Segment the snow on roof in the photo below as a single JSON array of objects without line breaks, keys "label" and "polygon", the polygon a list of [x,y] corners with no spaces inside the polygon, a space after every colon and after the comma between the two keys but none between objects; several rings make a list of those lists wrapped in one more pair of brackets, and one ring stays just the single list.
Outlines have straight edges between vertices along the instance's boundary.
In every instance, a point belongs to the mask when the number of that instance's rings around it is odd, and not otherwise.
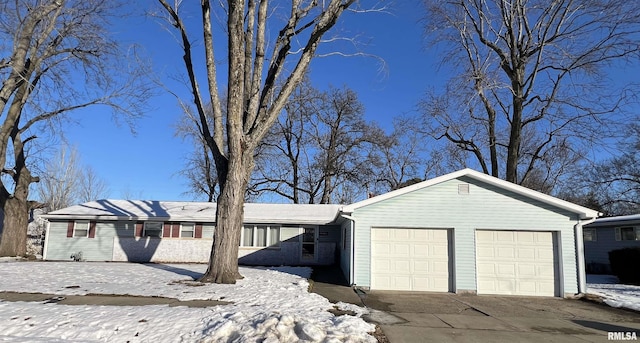
[{"label": "snow on roof", "polygon": [[[145,200],[115,200],[109,199],[89,202],[50,212],[42,217],[49,219],[90,219],[113,220],[145,220],[154,219],[172,221],[182,221],[215,222],[216,204],[208,202],[149,201]],[[341,205],[319,204],[281,204],[245,203],[244,222],[249,223],[309,224],[316,224],[320,225],[332,223],[336,218]]]},{"label": "snow on roof", "polygon": [[640,222],[640,214],[636,214],[632,215],[618,216],[600,218],[596,220],[590,224],[584,227],[590,227],[605,226],[622,224],[631,222],[636,221]]},{"label": "snow on roof", "polygon": [[444,175],[393,191],[374,197],[344,207],[340,210],[345,213],[351,213],[356,209],[417,190],[447,181],[462,177],[467,177],[528,197],[580,215],[580,219],[589,219],[598,217],[600,213],[594,210],[565,201],[501,179],[471,169],[467,168],[455,172]]}]

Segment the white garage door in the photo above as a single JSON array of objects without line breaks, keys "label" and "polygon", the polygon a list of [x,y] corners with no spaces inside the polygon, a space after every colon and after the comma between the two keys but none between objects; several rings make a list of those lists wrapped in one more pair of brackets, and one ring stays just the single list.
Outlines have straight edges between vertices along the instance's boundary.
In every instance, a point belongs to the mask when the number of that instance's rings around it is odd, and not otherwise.
[{"label": "white garage door", "polygon": [[449,251],[448,232],[444,229],[412,229],[390,228],[373,228],[371,232],[372,243],[371,288],[379,290],[433,291],[440,291],[445,292],[449,291]]},{"label": "white garage door", "polygon": [[511,231],[495,231],[477,230],[476,234],[477,254],[477,290],[479,294],[523,295],[542,296],[555,296],[557,287],[557,260],[556,256],[557,246],[553,232]]}]

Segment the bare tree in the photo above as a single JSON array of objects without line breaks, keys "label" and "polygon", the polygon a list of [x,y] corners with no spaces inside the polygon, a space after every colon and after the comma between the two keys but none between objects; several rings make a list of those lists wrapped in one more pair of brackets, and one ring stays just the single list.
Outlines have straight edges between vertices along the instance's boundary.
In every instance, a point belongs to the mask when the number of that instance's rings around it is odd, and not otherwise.
[{"label": "bare tree", "polygon": [[79,173],[77,202],[82,203],[103,199],[109,195],[110,191],[107,182],[101,177],[98,174],[92,166],[84,166]]},{"label": "bare tree", "polygon": [[69,149],[62,147],[56,156],[48,161],[39,182],[37,190],[39,201],[45,204],[50,212],[73,205],[78,197],[78,192],[81,170],[79,170],[77,150],[73,148]]},{"label": "bare tree", "polygon": [[312,140],[307,128],[307,123],[311,121],[319,106],[321,93],[312,86],[309,79],[305,78],[295,89],[289,100],[285,105],[284,111],[274,125],[269,133],[258,147],[256,155],[256,169],[248,190],[253,197],[272,193],[296,203],[313,203],[317,197],[319,190],[309,184],[308,174],[313,160],[313,153],[310,149]]},{"label": "bare tree", "polygon": [[[294,0],[289,8],[277,7],[269,8],[269,1],[237,0],[225,2],[217,16],[226,19],[224,26],[227,55],[226,104],[226,116],[223,121],[223,104],[220,97],[218,67],[215,61],[211,1],[201,0],[202,33],[208,89],[203,93],[196,78],[194,58],[199,55],[192,55],[192,44],[177,1],[173,6],[165,0],[158,0],[169,17],[170,22],[179,32],[186,67],[200,124],[200,133],[213,153],[220,192],[217,200],[216,227],[208,270],[199,280],[206,282],[233,283],[241,276],[238,271],[238,249],[243,217],[244,198],[253,167],[255,150],[273,125],[295,87],[302,80],[324,34],[332,28],[341,15],[355,0],[306,1]],[[211,104],[213,111],[213,125],[209,126],[203,94],[207,95],[207,102]],[[267,22],[274,22],[269,26],[282,24],[282,28],[276,32],[267,32]],[[267,41],[270,36],[276,37],[270,46]],[[277,18],[286,18],[282,23],[276,23]]]},{"label": "bare tree", "polygon": [[422,181],[428,178],[444,174],[448,169],[443,165],[440,153],[435,151],[428,155],[428,147],[423,136],[415,127],[414,118],[406,117],[397,117],[394,121],[394,130],[389,134],[381,135],[374,140],[373,150],[369,152],[368,159],[373,168],[368,182],[372,188],[367,187],[372,194],[381,194]]},{"label": "bare tree", "polygon": [[640,125],[635,124],[625,131],[629,134],[628,139],[620,144],[620,154],[592,164],[585,165],[576,179],[583,180],[574,189],[581,189],[585,198],[597,203],[606,215],[626,215],[640,212]]},{"label": "bare tree", "polygon": [[355,92],[347,88],[331,88],[325,92],[318,91],[307,81],[300,84],[285,107],[285,111],[261,146],[258,166],[252,182],[251,191],[261,193],[275,193],[296,203],[318,203],[351,202],[362,188],[371,167],[367,160],[367,152],[384,133],[374,124],[367,123],[364,118],[364,106],[359,101]]},{"label": "bare tree", "polygon": [[542,173],[541,161],[547,156],[559,154],[552,150],[580,149],[612,134],[613,125],[628,99],[624,87],[615,87],[605,74],[605,68],[636,60],[639,56],[640,10],[638,3],[621,0],[557,1],[521,0],[459,0],[448,2],[426,0],[428,34],[434,44],[442,43],[446,50],[444,64],[458,72],[443,92],[431,92],[422,106],[429,133],[437,139],[443,139],[472,157],[485,173],[516,183],[523,183],[535,172]]},{"label": "bare tree", "polygon": [[[213,202],[219,193],[218,189],[216,172],[214,162],[213,154],[200,132],[199,117],[193,112],[189,106],[183,103],[184,114],[181,118],[176,127],[176,135],[184,140],[188,140],[192,142],[194,146],[194,152],[186,158],[185,168],[179,172],[187,181],[189,189],[185,194],[191,195],[197,198],[205,197],[207,202]],[[212,126],[212,113],[211,106],[207,106],[206,109],[208,124]]]},{"label": "bare tree", "polygon": [[139,115],[149,90],[140,81],[140,75],[144,69],[137,66],[130,68],[124,63],[127,54],[123,53],[107,31],[110,26],[107,20],[118,8],[117,2],[96,0],[0,0],[0,36],[0,78],[2,82],[0,89],[0,114],[4,119],[0,127],[0,165],[4,176],[0,191],[0,206],[4,211],[4,229],[0,246],[0,256],[25,255],[29,204],[28,200],[30,184],[39,180],[29,168],[27,151],[36,141],[38,135],[63,131],[60,125],[70,112],[94,105],[111,106],[115,112],[134,116]]},{"label": "bare tree", "polygon": [[60,209],[79,203],[83,203],[100,199],[108,195],[108,188],[106,183],[96,172],[92,167],[82,165],[76,149],[63,146],[59,151],[55,157],[49,159],[41,173],[40,180],[37,186],[37,193],[39,202],[45,204],[48,211],[54,211]]}]

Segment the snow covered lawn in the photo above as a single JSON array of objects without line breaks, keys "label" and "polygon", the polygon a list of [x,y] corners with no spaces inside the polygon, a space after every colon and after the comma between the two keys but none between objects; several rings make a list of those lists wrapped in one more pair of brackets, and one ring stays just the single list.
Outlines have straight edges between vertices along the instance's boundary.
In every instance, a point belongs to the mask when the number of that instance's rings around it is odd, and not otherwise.
[{"label": "snow covered lawn", "polygon": [[[323,297],[307,291],[311,268],[297,267],[283,267],[267,269],[241,267],[240,273],[245,277],[234,285],[201,284],[189,281],[206,270],[206,265],[158,265],[148,264],[72,262],[0,262],[0,291],[35,292],[62,295],[104,294],[158,296],[186,300],[224,300],[233,304],[204,308],[172,307],[165,305],[141,306],[77,306],[28,302],[14,302],[0,301],[0,342],[267,342],[377,342],[368,332],[374,331],[374,326],[357,317],[346,315],[336,317],[327,311],[335,306]],[[352,310],[361,315],[366,310],[350,304],[339,304],[341,308]]]},{"label": "snow covered lawn", "polygon": [[608,275],[587,275],[587,293],[601,296],[606,304],[613,307],[620,308],[619,307],[640,311],[640,286],[618,284],[618,280],[616,276]]}]

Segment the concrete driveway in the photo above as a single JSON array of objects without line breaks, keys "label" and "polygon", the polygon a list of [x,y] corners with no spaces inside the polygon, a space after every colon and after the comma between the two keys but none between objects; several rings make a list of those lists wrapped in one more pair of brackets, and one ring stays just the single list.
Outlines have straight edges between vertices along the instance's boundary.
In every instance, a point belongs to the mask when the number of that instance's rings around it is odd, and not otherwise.
[{"label": "concrete driveway", "polygon": [[364,305],[375,310],[367,319],[380,325],[390,342],[394,343],[417,342],[600,342],[609,341],[609,332],[623,333],[627,338],[640,336],[640,314],[580,300],[570,300],[555,298],[482,296],[430,293],[372,291],[360,295]]}]

